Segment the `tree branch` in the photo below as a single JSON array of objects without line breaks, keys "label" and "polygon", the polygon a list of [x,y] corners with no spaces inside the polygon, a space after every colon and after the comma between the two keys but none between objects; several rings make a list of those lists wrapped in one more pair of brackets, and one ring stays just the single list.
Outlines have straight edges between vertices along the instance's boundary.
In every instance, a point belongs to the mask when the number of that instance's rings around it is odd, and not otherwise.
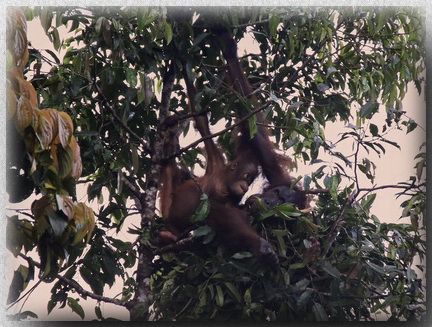
[{"label": "tree branch", "polygon": [[72,288],[84,298],[87,297],[94,299],[100,302],[110,303],[121,306],[126,307],[127,307],[127,303],[117,299],[111,298],[104,296],[98,295],[86,290],[82,287],[76,282],[58,274],[57,278]]},{"label": "tree branch", "polygon": [[268,106],[272,103],[268,102],[267,103],[254,110],[245,116],[243,117],[234,124],[218,132],[201,138],[187,146],[181,149],[169,157],[163,159],[169,159],[173,157],[176,157],[185,152],[196,146],[207,139],[214,138],[227,132],[234,129],[235,128],[254,115],[261,111],[262,111],[268,107]]},{"label": "tree branch", "polygon": [[[161,166],[160,162],[163,155],[163,150],[164,138],[167,133],[165,123],[168,116],[171,96],[176,74],[174,61],[172,61],[167,70],[163,78],[163,85],[160,110],[159,115],[159,123],[154,148],[152,152],[152,166],[147,181],[147,188],[140,204],[142,206],[141,215],[141,229],[144,231],[149,230],[151,222],[154,217],[156,208],[156,197],[159,182]],[[150,288],[150,279],[152,272],[152,262],[154,258],[154,252],[145,242],[141,241],[138,247],[138,262],[136,272],[136,286],[134,299],[130,302],[128,306],[130,313],[131,321],[140,321],[148,319],[149,307],[151,304],[152,292]]]},{"label": "tree branch", "polygon": [[102,99],[102,103],[111,113],[115,119],[121,126],[124,129],[141,144],[146,152],[151,154],[153,150],[149,147],[147,143],[133,131],[131,130],[115,112],[111,105],[109,104],[107,99],[95,81],[94,80],[93,85],[94,87]]},{"label": "tree branch", "polygon": [[[120,300],[104,296],[98,295],[87,290],[86,290],[75,281],[67,278],[57,273],[57,278],[61,281],[66,284],[73,289],[84,298],[87,297],[94,299],[101,302],[110,303],[126,307],[127,303]],[[33,259],[19,252],[20,257],[29,262],[40,269],[41,269],[41,264]]]},{"label": "tree branch", "polygon": [[264,19],[264,20],[248,23],[235,25],[231,25],[230,28],[236,29],[237,28],[243,28],[251,26],[259,25],[267,23],[271,20],[267,19]]},{"label": "tree branch", "polygon": [[170,244],[160,248],[154,252],[156,253],[154,254],[161,254],[175,250],[179,250],[179,249],[184,247],[194,242],[194,237],[192,236],[190,236],[179,240],[175,243]]},{"label": "tree branch", "polygon": [[370,188],[359,188],[358,190],[359,194],[361,192],[372,192],[378,190],[390,188],[400,189],[404,189],[406,190],[410,188],[411,187],[399,185],[381,185],[383,186],[379,186]]},{"label": "tree branch", "polygon": [[[341,298],[352,299],[371,299],[369,300],[378,299],[383,299],[388,297],[392,295],[392,294],[372,296],[350,295],[352,294],[342,294],[337,296]],[[317,289],[307,287],[305,290],[309,290],[312,291],[317,292],[325,296],[332,297],[335,295],[328,292],[327,292],[316,290]]]}]

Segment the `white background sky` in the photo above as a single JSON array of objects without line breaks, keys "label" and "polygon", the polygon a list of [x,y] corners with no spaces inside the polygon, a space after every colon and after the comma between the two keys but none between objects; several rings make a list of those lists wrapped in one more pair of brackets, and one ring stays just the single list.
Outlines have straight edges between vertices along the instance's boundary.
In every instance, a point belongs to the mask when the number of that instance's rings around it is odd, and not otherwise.
[{"label": "white background sky", "polygon": [[[401,151],[388,145],[386,155],[380,159],[372,154],[370,158],[377,165],[376,176],[376,185],[395,184],[400,181],[406,181],[410,176],[415,174],[413,157],[419,152],[419,147],[425,140],[426,134],[420,127],[408,135],[404,132],[394,131],[387,137],[397,141],[401,147]],[[23,310],[30,310],[38,314],[40,320],[80,320],[80,318],[67,307],[61,310],[55,309],[48,317],[46,307],[50,297],[50,291],[53,284],[43,284],[29,297],[24,306]],[[405,199],[395,200],[396,189],[378,191],[376,200],[372,209],[373,213],[378,216],[381,221],[389,222],[400,216],[401,211],[399,204]],[[411,86],[403,103],[404,109],[411,118],[424,128],[426,128],[426,107],[424,94],[419,96],[415,88]],[[38,21],[28,22],[28,39],[36,49],[52,48],[52,47]],[[129,317],[127,310],[111,304],[102,304],[101,308],[104,316],[114,317],[128,321]],[[337,124],[326,129],[326,138],[330,140],[336,140],[339,133],[346,131],[343,126]],[[13,271],[19,265],[16,259],[8,255],[6,285],[8,285]],[[95,301],[89,299],[86,304],[86,320],[95,319],[94,311]],[[298,171],[294,172],[295,175],[302,175],[313,171],[317,167],[299,167]],[[375,117],[378,127],[384,125],[385,113],[381,113]],[[107,296],[113,296],[122,290],[114,286]],[[363,181],[362,187],[372,187],[367,181]],[[22,304],[18,304],[10,313],[20,308]],[[342,153],[351,153],[350,148],[345,151],[341,150]],[[404,218],[401,222],[409,222],[409,218]],[[193,140],[186,140],[184,144],[188,144]],[[126,232],[120,232],[126,238]],[[79,201],[86,201],[85,197]]]}]

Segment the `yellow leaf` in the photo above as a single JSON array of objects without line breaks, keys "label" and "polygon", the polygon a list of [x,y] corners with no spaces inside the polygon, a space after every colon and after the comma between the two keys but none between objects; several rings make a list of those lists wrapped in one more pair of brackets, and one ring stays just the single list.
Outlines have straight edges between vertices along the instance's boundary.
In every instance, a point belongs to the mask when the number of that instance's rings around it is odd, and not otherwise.
[{"label": "yellow leaf", "polygon": [[68,114],[64,112],[59,112],[58,115],[58,137],[60,142],[64,149],[65,148],[66,148],[70,141],[71,137],[73,133],[73,124],[72,120]]},{"label": "yellow leaf", "polygon": [[63,149],[61,145],[57,143],[58,168],[58,176],[63,179],[71,174],[73,165],[73,155],[71,147],[68,146],[66,149]]},{"label": "yellow leaf", "polygon": [[13,91],[11,87],[8,87],[7,90],[7,117],[8,119],[12,119],[15,115],[17,110],[17,98],[14,91]]},{"label": "yellow leaf", "polygon": [[50,148],[50,155],[52,159],[52,166],[58,174],[59,169],[59,165],[57,151],[57,145],[53,144],[52,144]]},{"label": "yellow leaf", "polygon": [[50,182],[46,182],[43,184],[43,188],[46,190],[49,190],[56,191],[56,187],[51,183]]},{"label": "yellow leaf", "polygon": [[32,175],[37,169],[37,163],[34,157],[32,157],[32,165],[30,171],[30,175]]},{"label": "yellow leaf", "polygon": [[20,97],[17,104],[17,109],[15,117],[15,124],[18,131],[21,132],[25,130],[25,128],[26,128],[32,124],[33,114],[33,108],[30,103],[30,102],[26,97],[22,96],[20,96]]},{"label": "yellow leaf", "polygon": [[45,195],[39,199],[34,201],[31,206],[31,211],[37,221],[40,217],[41,217],[45,215],[48,211],[55,211],[57,208],[55,204],[51,195]]},{"label": "yellow leaf", "polygon": [[23,71],[20,69],[16,67],[14,67],[8,71],[7,77],[11,84],[14,91],[15,91],[18,93],[20,89],[19,85],[19,81],[20,79],[24,79]]},{"label": "yellow leaf", "polygon": [[94,214],[92,209],[87,206],[83,203],[79,203],[75,205],[75,211],[74,220],[76,228],[76,233],[73,240],[72,245],[76,245],[80,242],[86,237],[86,242],[88,243],[92,235],[94,229],[95,223],[95,219]]},{"label": "yellow leaf", "polygon": [[27,46],[27,26],[25,17],[22,11],[15,9],[12,13],[7,16],[7,45],[14,57],[17,66],[23,69],[26,64],[29,56]]},{"label": "yellow leaf", "polygon": [[74,219],[75,213],[75,206],[71,197],[63,195],[60,195],[56,194],[56,197],[58,210],[62,211],[68,218],[68,220],[70,220]]},{"label": "yellow leaf", "polygon": [[37,94],[32,84],[28,81],[22,78],[18,78],[19,88],[19,90],[20,94],[28,98],[33,107],[37,107]]},{"label": "yellow leaf", "polygon": [[81,176],[82,172],[82,165],[80,153],[80,148],[74,136],[72,136],[70,142],[69,146],[71,147],[72,151],[72,170],[69,176],[77,180]]},{"label": "yellow leaf", "polygon": [[51,118],[50,118],[54,128],[53,129],[54,133],[53,135],[53,139],[56,139],[58,132],[58,116],[59,112],[55,109],[44,109],[42,110],[48,112],[48,113]]},{"label": "yellow leaf", "polygon": [[45,109],[38,111],[39,117],[37,125],[35,129],[36,134],[38,138],[43,149],[47,149],[49,145],[53,142],[58,132],[58,121],[57,117],[58,113],[55,109]]}]

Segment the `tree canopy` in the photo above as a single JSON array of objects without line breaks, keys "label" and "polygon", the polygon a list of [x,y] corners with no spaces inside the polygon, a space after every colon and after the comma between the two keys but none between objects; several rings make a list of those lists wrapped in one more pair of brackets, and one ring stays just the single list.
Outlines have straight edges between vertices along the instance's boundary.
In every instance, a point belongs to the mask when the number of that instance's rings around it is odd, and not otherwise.
[{"label": "tree canopy", "polygon": [[[12,8],[8,16],[7,46],[8,192],[11,204],[32,199],[31,210],[7,210],[7,247],[12,254],[26,263],[15,267],[8,298],[10,309],[28,295],[28,283],[34,279],[53,285],[47,311],[68,306],[84,320],[86,311],[79,299],[91,298],[125,307],[133,320],[250,320],[254,321],[315,320],[374,320],[381,316],[391,320],[424,320],[425,292],[419,272],[424,272],[425,238],[425,147],[419,148],[410,178],[395,185],[376,185],[375,163],[370,156],[385,157],[389,147],[399,147],[398,140],[388,138],[389,131],[399,129],[401,137],[420,127],[401,104],[410,84],[423,93],[424,69],[424,13],[418,8],[373,8],[219,7],[102,7],[94,8],[50,7]],[[182,139],[194,132],[181,67],[184,61],[198,91],[197,110],[207,112],[213,129],[224,130],[214,135],[229,159],[234,155],[233,128],[241,110],[254,110],[226,83],[226,63],[211,28],[217,24],[229,30],[240,44],[253,43],[253,47],[242,47],[241,60],[278,148],[292,156],[293,166],[314,165],[313,173],[298,177],[298,182],[310,196],[310,208],[300,211],[290,204],[283,204],[250,217],[254,228],[270,242],[281,260],[278,269],[257,269],[249,252],[228,254],[219,246],[210,227],[203,225],[186,238],[187,247],[158,247],[154,241],[163,223],[158,210],[157,197],[167,117],[174,116],[182,127]],[[390,187],[403,200],[399,217],[409,217],[409,223],[384,223],[370,211],[378,192]],[[181,165],[195,172],[206,165],[201,138],[180,148],[176,154]],[[56,51],[40,49],[37,44],[28,45],[25,22],[38,18]],[[326,129],[337,121],[345,124],[336,141],[326,139]],[[123,282],[123,292],[117,297],[107,295],[110,286]],[[10,319],[36,318],[32,311],[10,313]],[[99,321],[110,318],[97,306],[96,313]],[[249,124],[252,135],[256,127],[256,119],[250,113]],[[386,120],[376,120],[378,112],[386,112]],[[337,146],[349,144],[345,153]],[[85,190],[85,202],[77,190]],[[66,26],[68,33],[58,32]],[[37,292],[38,283],[30,292]]]}]

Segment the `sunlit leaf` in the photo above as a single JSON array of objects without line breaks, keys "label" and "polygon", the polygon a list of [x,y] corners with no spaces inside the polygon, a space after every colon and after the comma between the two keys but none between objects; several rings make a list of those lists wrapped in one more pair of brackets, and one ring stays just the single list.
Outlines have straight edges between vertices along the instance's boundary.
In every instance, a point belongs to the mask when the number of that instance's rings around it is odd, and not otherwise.
[{"label": "sunlit leaf", "polygon": [[22,96],[18,99],[16,114],[15,117],[15,124],[16,126],[18,131],[24,131],[24,129],[31,125],[33,120],[33,108],[30,102],[26,97]]},{"label": "sunlit leaf", "polygon": [[280,22],[280,19],[276,16],[278,15],[272,14],[269,21],[269,27],[271,37],[276,35],[278,26]]},{"label": "sunlit leaf", "polygon": [[82,163],[81,159],[80,148],[74,136],[72,136],[70,142],[70,147],[72,151],[72,169],[70,175],[73,178],[78,180],[82,173]]},{"label": "sunlit leaf", "polygon": [[171,26],[168,22],[165,21],[164,23],[165,37],[168,45],[169,44],[170,44],[172,40],[173,36],[173,30]]},{"label": "sunlit leaf", "polygon": [[74,211],[74,204],[72,198],[68,196],[64,196],[56,194],[57,208],[64,213],[66,217],[70,220],[74,217],[75,212]]},{"label": "sunlit leaf", "polygon": [[7,90],[7,117],[8,119],[12,119],[16,113],[17,109],[17,102],[18,100],[16,96],[14,91],[10,88],[12,87],[8,87]]},{"label": "sunlit leaf", "polygon": [[18,78],[19,86],[19,93],[27,98],[32,106],[35,107],[37,106],[37,95],[35,90],[32,84],[26,80],[22,78]]},{"label": "sunlit leaf", "polygon": [[37,111],[38,115],[38,121],[37,125],[35,129],[38,139],[43,149],[47,149],[53,140],[57,137],[58,131],[58,111],[54,109],[46,109]]},{"label": "sunlit leaf", "polygon": [[58,112],[57,119],[58,117],[58,137],[63,148],[65,149],[68,145],[72,136],[73,132],[74,129],[72,120],[68,114],[64,112]]},{"label": "sunlit leaf", "polygon": [[75,224],[75,235],[73,240],[72,245],[76,245],[80,242],[86,237],[86,242],[88,243],[92,235],[95,225],[95,219],[94,214],[92,209],[87,206],[83,203],[77,203],[74,208],[74,215],[73,219]]}]

